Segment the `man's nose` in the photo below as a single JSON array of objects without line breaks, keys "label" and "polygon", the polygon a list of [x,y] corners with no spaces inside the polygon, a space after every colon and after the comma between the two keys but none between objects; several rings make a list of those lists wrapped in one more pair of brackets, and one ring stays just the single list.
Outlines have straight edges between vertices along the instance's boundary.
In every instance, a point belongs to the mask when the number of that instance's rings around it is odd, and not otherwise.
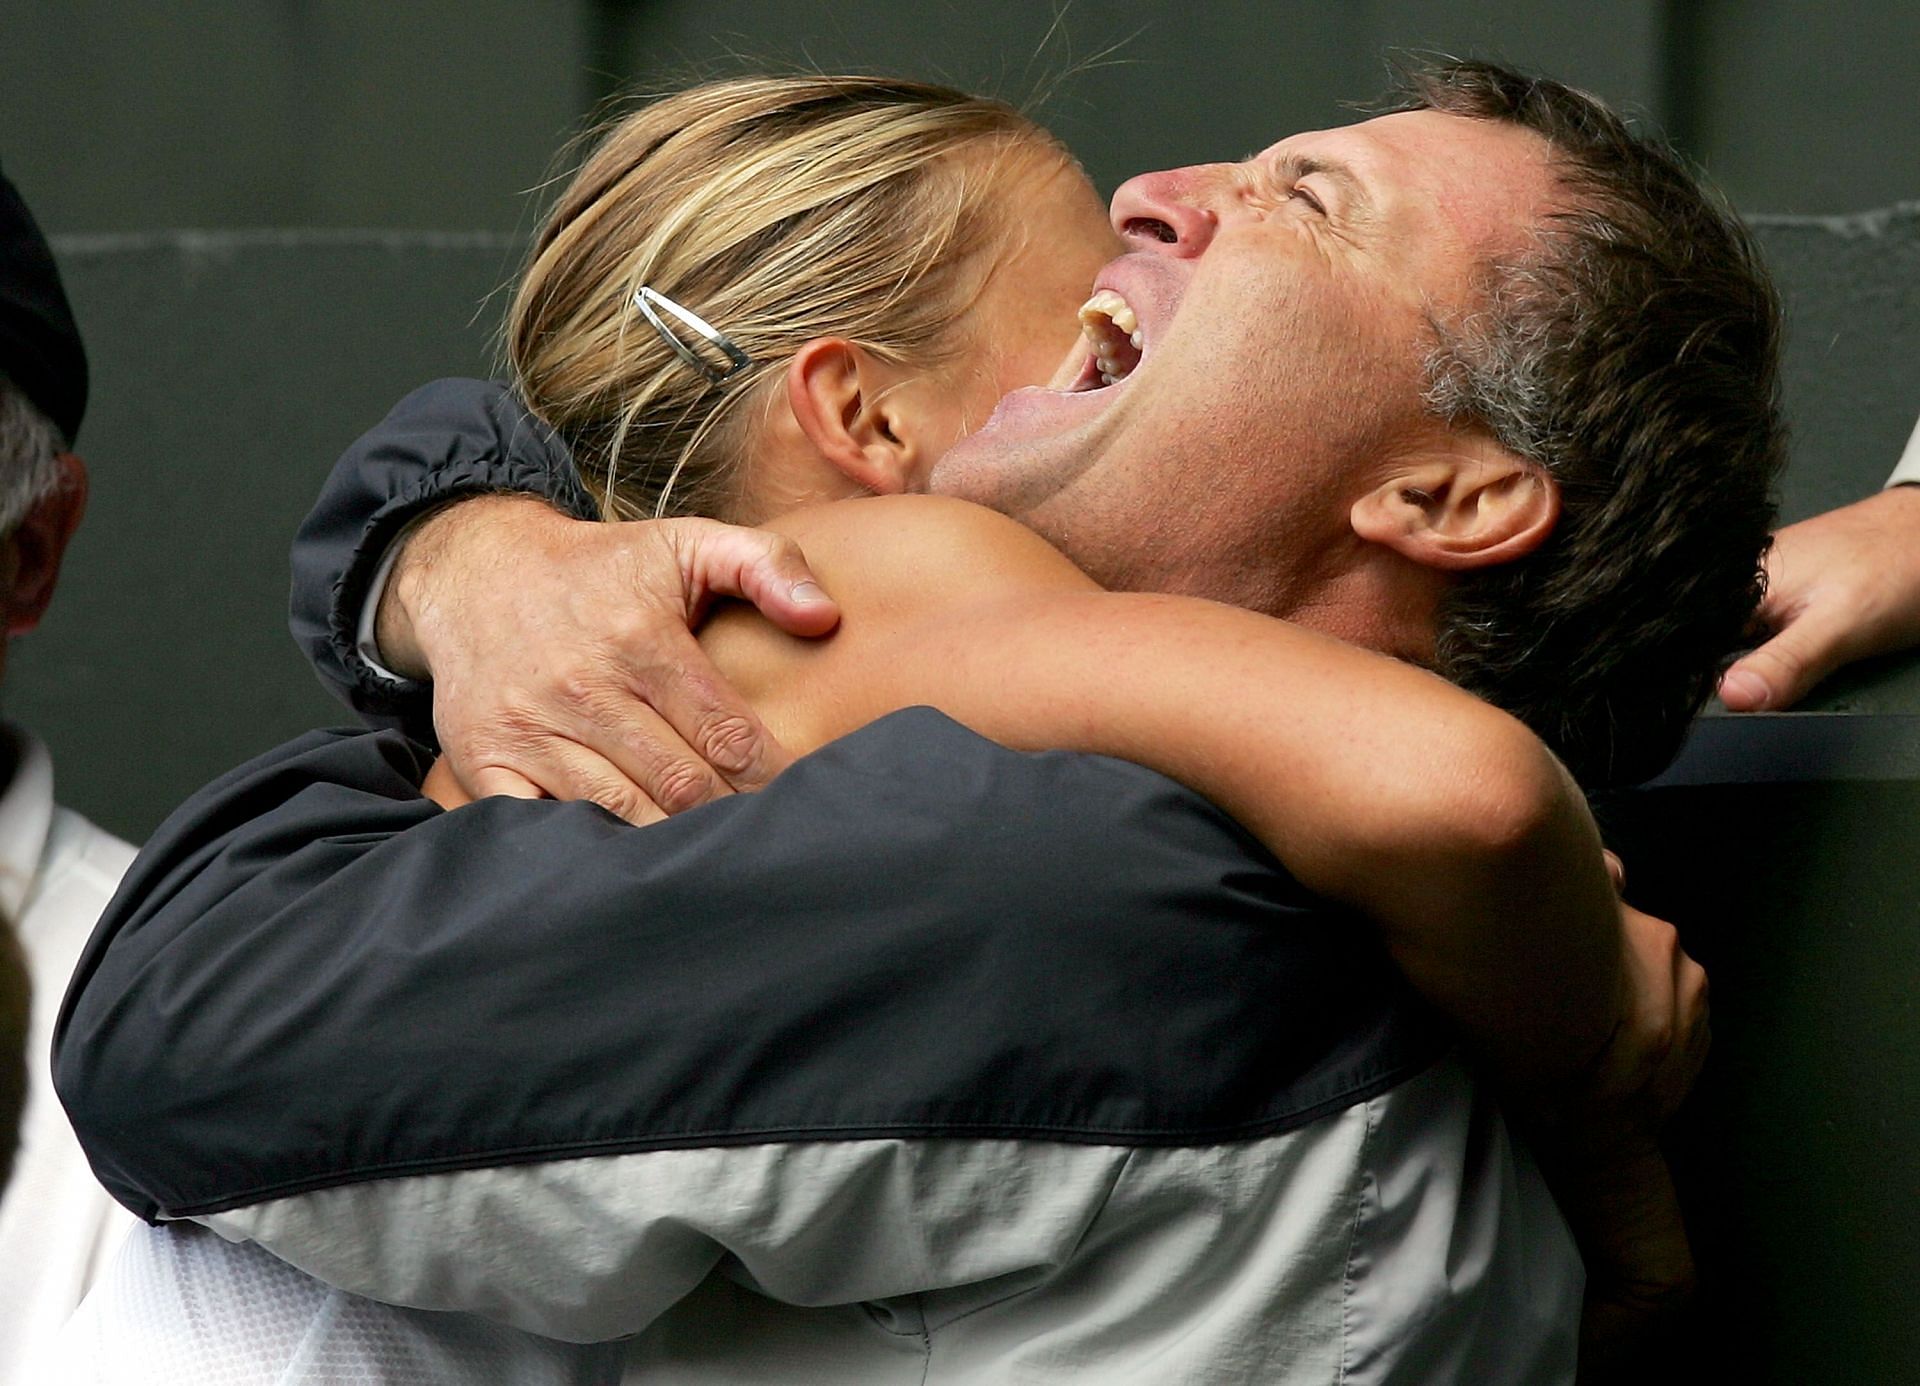
[{"label": "man's nose", "polygon": [[1111,204],[1111,222],[1131,250],[1141,250],[1183,258],[1198,256],[1210,242],[1219,222],[1212,205],[1219,180],[1207,166],[1143,174],[1127,181],[1116,191]]}]

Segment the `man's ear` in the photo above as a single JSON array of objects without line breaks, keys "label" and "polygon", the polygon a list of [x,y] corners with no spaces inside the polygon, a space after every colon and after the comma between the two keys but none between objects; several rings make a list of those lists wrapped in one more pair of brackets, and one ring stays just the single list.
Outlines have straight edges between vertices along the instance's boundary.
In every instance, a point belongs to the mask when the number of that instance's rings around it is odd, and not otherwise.
[{"label": "man's ear", "polygon": [[59,484],[31,508],[4,541],[4,567],[11,580],[4,595],[5,633],[9,637],[25,634],[37,626],[51,600],[66,547],[84,515],[88,494],[88,477],[84,461],[74,453],[62,453],[55,456],[63,474]]},{"label": "man's ear", "polygon": [[901,383],[902,375],[854,343],[838,337],[810,340],[795,354],[786,375],[789,404],[798,426],[821,457],[864,490],[880,495],[904,492],[919,460],[917,444],[918,429],[907,401],[894,397],[894,388]]},{"label": "man's ear", "polygon": [[1445,456],[1400,466],[1354,504],[1349,520],[1359,538],[1391,548],[1416,564],[1439,570],[1461,571],[1511,562],[1535,550],[1551,534],[1561,511],[1558,485],[1543,468],[1488,439],[1478,439]]}]

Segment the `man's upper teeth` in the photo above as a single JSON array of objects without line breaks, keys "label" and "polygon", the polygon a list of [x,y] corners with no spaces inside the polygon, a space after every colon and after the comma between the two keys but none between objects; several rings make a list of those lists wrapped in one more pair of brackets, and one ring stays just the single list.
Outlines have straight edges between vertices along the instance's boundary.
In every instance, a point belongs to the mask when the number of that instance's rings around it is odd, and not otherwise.
[{"label": "man's upper teeth", "polygon": [[1123,334],[1130,336],[1138,332],[1139,324],[1134,310],[1118,293],[1110,289],[1100,289],[1079,309],[1079,318],[1085,328],[1092,328],[1098,323],[1110,323]]},{"label": "man's upper teeth", "polygon": [[1103,381],[1112,384],[1130,374],[1139,361],[1145,335],[1140,329],[1136,313],[1121,295],[1110,289],[1100,289],[1078,310],[1083,333],[1094,350]]}]

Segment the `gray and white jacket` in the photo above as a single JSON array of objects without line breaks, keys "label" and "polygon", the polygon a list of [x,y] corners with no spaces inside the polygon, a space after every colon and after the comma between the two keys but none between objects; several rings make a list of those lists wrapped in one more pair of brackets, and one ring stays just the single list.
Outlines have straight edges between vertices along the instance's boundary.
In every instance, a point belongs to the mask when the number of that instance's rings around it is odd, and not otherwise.
[{"label": "gray and white jacket", "polygon": [[192,800],[155,835],[83,958],[60,1021],[57,1082],[96,1169],[114,1195],[150,1221],[190,1219],[264,1248],[332,1286],[395,1305],[470,1313],[546,1339],[614,1341],[625,1379],[653,1381],[1548,1381],[1570,1377],[1580,1266],[1536,1173],[1359,922],[1308,896],[1254,841],[1205,801],[1142,768],[1090,756],[1014,754],[922,708],[895,715],[804,760],[770,788],[636,831],[589,806],[492,800],[446,815],[416,795],[427,752],[393,734],[311,736],[242,768]]}]

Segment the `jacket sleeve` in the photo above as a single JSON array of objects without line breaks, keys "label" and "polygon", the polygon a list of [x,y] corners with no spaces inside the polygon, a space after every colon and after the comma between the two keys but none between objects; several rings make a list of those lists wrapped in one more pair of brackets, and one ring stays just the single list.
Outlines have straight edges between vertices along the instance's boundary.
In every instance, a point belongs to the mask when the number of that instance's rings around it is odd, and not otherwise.
[{"label": "jacket sleeve", "polygon": [[394,678],[371,667],[358,651],[358,632],[363,607],[388,546],[410,522],[449,500],[486,492],[509,491],[541,495],[575,516],[592,517],[591,505],[579,485],[564,445],[502,383],[448,378],[408,394],[381,422],[344,451],[293,543],[290,624],[295,639],[325,685],[371,723],[431,738],[431,698],[428,686]]},{"label": "jacket sleeve", "polygon": [[[147,1220],[189,1218],[262,1245],[333,1283],[387,1301],[483,1313],[552,1336],[589,1340],[633,1332],[719,1264],[793,1303],[846,1302],[1034,1273],[1066,1253],[1101,1205],[1126,1147],[1271,1134],[1343,1107],[1433,1060],[1425,1032],[1396,1024],[1390,968],[1357,940],[1372,935],[1316,906],[1219,810],[1147,770],[1098,757],[1008,752],[925,708],[903,711],[805,757],[768,786],[638,830],[588,804],[494,798],[445,814],[416,791],[430,753],[392,733],[315,733],[243,767],[183,805],[143,850],[82,956],[55,1029],[55,1084],[96,1173],[112,1195]],[[1070,1149],[1011,1159],[1006,1142]]]}]

